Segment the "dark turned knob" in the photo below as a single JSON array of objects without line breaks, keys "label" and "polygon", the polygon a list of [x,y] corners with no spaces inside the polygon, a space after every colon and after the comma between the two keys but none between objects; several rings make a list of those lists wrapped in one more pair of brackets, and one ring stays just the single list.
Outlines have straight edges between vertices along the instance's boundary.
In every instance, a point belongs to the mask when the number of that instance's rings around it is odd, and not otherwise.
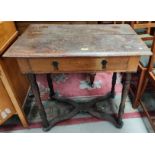
[{"label": "dark turned knob", "polygon": [[52,64],[54,68],[54,70],[58,70],[59,68],[58,69],[59,63],[57,61],[53,61]]},{"label": "dark turned knob", "polygon": [[102,66],[102,69],[106,69],[107,61],[106,60],[102,60],[101,62]]}]

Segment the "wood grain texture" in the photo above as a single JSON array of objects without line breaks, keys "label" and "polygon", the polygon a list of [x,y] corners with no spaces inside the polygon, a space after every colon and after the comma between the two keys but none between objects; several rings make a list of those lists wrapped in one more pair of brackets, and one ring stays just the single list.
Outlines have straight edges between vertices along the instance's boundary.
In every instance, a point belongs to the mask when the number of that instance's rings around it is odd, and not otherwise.
[{"label": "wood grain texture", "polygon": [[151,55],[150,51],[142,40],[138,37],[134,31],[130,26],[126,24],[98,25],[60,25],[40,24],[36,24],[28,27],[24,34],[14,43],[4,55],[4,57],[32,57],[30,58],[37,57],[92,57],[97,56],[95,57],[122,56],[134,56],[147,55]]},{"label": "wood grain texture", "polygon": [[12,89],[14,94],[19,101],[18,105],[19,104],[21,106],[23,105],[25,98],[28,92],[29,87],[29,83],[28,80],[25,75],[22,74],[19,67],[17,62],[16,59],[10,58],[4,58],[0,60],[0,64],[3,71],[6,77],[10,82],[10,86]]},{"label": "wood grain texture", "polygon": [[24,113],[22,107],[23,104],[27,95],[29,88],[29,84],[27,79],[21,73],[18,65],[16,60],[10,58],[8,59],[2,59],[1,57],[0,61],[0,65],[1,79],[11,101],[24,127],[28,127],[28,124]]},{"label": "wood grain texture", "polygon": [[0,22],[0,56],[10,44],[11,43],[14,41],[18,34],[17,30],[16,29],[14,22]]},{"label": "wood grain texture", "polygon": [[3,122],[4,122],[9,118],[16,113],[16,112],[13,105],[11,100],[5,88],[1,79],[0,77],[0,124],[1,126]]},{"label": "wood grain texture", "polygon": [[[109,57],[101,58],[95,57],[93,58],[88,57],[84,58],[37,58],[23,59],[19,58],[18,61],[20,67],[22,72],[25,73],[62,73],[66,72],[70,73],[77,72],[91,72],[96,71],[94,72],[103,71],[115,71],[119,72],[132,71],[136,71],[137,69],[138,64],[139,60],[139,57]],[[57,62],[58,63],[58,67],[56,70],[54,66],[53,67],[53,62]],[[102,63],[105,59],[107,63],[105,68],[103,68]]]},{"label": "wood grain texture", "polygon": [[[17,63],[16,59],[8,58],[2,58],[1,55],[0,56],[0,103],[0,108],[3,114],[5,115],[2,110],[9,109],[12,111],[10,113],[6,119],[0,120],[0,123],[3,123],[5,121],[14,114],[17,114],[19,117],[24,127],[27,127],[28,125],[27,121],[22,108],[24,102],[28,92],[29,86],[28,80],[26,78],[23,74],[21,74],[19,67]],[[17,32],[14,22],[0,22],[0,54],[1,54],[3,54],[6,50],[16,38],[18,33]]]}]

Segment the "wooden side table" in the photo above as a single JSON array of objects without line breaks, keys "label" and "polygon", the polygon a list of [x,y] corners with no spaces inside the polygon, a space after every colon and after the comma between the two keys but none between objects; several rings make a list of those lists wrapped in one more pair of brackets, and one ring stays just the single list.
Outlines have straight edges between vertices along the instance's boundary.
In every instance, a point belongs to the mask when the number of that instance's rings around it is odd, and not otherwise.
[{"label": "wooden side table", "polygon": [[1,125],[12,116],[17,114],[19,117],[23,126],[28,128],[28,123],[25,115],[22,108],[24,102],[28,93],[29,85],[29,83],[27,79],[24,75],[22,75],[20,70],[16,59],[12,58],[2,58],[2,54],[5,53],[6,49],[14,42],[17,37],[18,33],[15,26],[14,22],[0,22],[0,125]]},{"label": "wooden side table", "polygon": [[[42,121],[44,131],[47,131],[57,123],[70,118],[82,111],[87,112],[95,117],[108,120],[116,125],[116,127],[121,128],[123,124],[122,119],[125,106],[125,102],[128,92],[131,76],[131,72],[136,72],[140,56],[143,55],[151,55],[151,53],[144,43],[139,39],[134,31],[130,26],[125,24],[109,25],[57,25],[40,24],[29,26],[25,32],[3,56],[6,57],[16,58],[19,64],[22,73],[27,74],[33,91]],[[88,73],[97,72],[100,71],[109,71],[114,72],[113,76],[111,92],[104,96],[85,103],[73,102],[72,100],[58,97],[55,97],[52,83],[52,79],[49,73],[71,73],[75,72],[82,73]],[[72,105],[72,109],[69,113],[62,116],[59,116],[50,121],[48,121],[42,102],[41,102],[39,90],[36,80],[35,74],[39,74],[37,73],[47,74],[47,78],[50,90],[50,98]],[[116,78],[116,72],[124,72],[126,76],[123,86],[121,102],[119,108],[118,115],[115,116],[102,112],[98,109],[97,102],[109,98],[114,97]]]}]

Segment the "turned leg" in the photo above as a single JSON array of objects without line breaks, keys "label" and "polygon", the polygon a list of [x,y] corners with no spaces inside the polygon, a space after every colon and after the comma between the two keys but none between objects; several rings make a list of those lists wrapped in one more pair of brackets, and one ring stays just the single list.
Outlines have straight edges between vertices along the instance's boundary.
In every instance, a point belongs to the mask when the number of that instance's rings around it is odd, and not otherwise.
[{"label": "turned leg", "polygon": [[28,74],[28,78],[30,82],[32,91],[34,95],[36,101],[36,105],[38,106],[40,116],[42,120],[43,127],[46,128],[49,126],[49,123],[47,119],[46,113],[44,109],[43,105],[41,101],[40,95],[39,88],[37,84],[36,78],[35,74]]},{"label": "turned leg", "polygon": [[118,123],[120,126],[121,128],[123,124],[122,120],[122,117],[124,113],[125,104],[129,89],[130,85],[131,75],[131,73],[126,73],[126,78],[124,82],[123,87],[122,93],[120,107],[119,105],[118,118]]},{"label": "turned leg", "polygon": [[53,84],[51,76],[51,74],[47,74],[47,78],[48,86],[50,90],[50,96],[49,94],[50,98],[51,100],[52,98],[53,97],[55,93],[54,92]]},{"label": "turned leg", "polygon": [[115,86],[117,77],[117,73],[113,73],[112,82],[111,95],[112,98],[116,97],[115,96]]}]

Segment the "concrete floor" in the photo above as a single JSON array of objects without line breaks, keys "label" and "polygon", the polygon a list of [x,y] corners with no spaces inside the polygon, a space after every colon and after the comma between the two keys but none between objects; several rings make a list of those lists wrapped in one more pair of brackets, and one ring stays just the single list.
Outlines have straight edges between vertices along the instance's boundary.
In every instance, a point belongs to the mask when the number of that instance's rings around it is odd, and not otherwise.
[{"label": "concrete floor", "polygon": [[[142,119],[143,118],[133,118],[131,119],[124,119],[124,125],[122,129],[118,129],[114,126],[108,122],[104,121],[100,122],[89,123],[85,123],[76,125],[72,125],[58,126],[53,127],[49,132],[50,133],[146,133],[148,132]],[[9,133],[41,133],[43,132],[42,129],[38,128],[34,129],[28,129],[12,131]]]}]

